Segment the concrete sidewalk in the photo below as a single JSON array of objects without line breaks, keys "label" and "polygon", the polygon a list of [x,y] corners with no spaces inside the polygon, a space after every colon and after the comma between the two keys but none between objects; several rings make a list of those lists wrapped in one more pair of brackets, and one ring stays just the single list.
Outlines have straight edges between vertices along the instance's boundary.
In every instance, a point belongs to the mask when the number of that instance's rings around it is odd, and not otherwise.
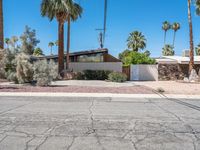
[{"label": "concrete sidewalk", "polygon": [[22,97],[20,96],[29,97],[81,97],[98,98],[133,98],[166,98],[189,99],[196,99],[200,100],[200,95],[188,95],[170,94],[164,94],[164,95],[157,93],[159,94],[121,94],[103,93],[44,93],[26,92],[21,92],[17,93],[9,92],[0,92],[0,97],[10,96],[11,97]]}]

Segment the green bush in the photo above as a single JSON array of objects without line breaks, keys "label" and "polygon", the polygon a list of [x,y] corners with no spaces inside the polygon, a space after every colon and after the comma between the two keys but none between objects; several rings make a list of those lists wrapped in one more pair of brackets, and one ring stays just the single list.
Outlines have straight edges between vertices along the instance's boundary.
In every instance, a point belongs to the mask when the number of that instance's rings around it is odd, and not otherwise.
[{"label": "green bush", "polygon": [[114,72],[109,74],[109,78],[108,79],[113,82],[120,82],[121,83],[127,81],[127,76],[123,73],[118,72]]},{"label": "green bush", "polygon": [[132,64],[154,64],[156,63],[155,59],[153,59],[148,56],[147,55],[146,53],[142,53],[131,51],[126,51],[121,54],[121,59],[124,65],[124,66],[128,66]]},{"label": "green bush", "polygon": [[74,79],[81,80],[106,80],[108,79],[108,75],[112,72],[111,71],[101,70],[85,70],[82,72],[77,73],[76,78]]}]

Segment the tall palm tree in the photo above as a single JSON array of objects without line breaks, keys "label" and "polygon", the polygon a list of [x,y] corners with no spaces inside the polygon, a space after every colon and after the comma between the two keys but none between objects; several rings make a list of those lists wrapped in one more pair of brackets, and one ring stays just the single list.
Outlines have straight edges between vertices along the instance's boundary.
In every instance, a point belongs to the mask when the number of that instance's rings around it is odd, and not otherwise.
[{"label": "tall palm tree", "polygon": [[169,22],[168,21],[164,21],[166,22],[163,22],[162,29],[163,29],[165,34],[164,35],[164,46],[166,43],[166,39],[167,31],[170,30],[171,26]]},{"label": "tall palm tree", "polygon": [[80,16],[81,18],[81,15],[83,11],[82,7],[78,4],[74,2],[72,1],[74,0],[68,0],[68,3],[67,3],[69,10],[68,8],[67,21],[68,25],[67,32],[67,48],[66,63],[66,69],[69,69],[70,55],[69,57],[70,53],[70,35],[71,25],[71,21],[76,21]]},{"label": "tall palm tree", "polygon": [[190,41],[190,57],[189,68],[189,72],[191,72],[194,67],[194,50],[193,35],[193,27],[192,22],[191,7],[191,0],[188,0],[188,17],[189,27]]},{"label": "tall palm tree", "polygon": [[175,44],[176,33],[180,28],[180,26],[181,28],[180,23],[175,22],[174,24],[173,22],[172,29],[173,30],[174,30],[173,44],[173,48]]},{"label": "tall palm tree", "polygon": [[127,45],[129,49],[130,49],[137,52],[141,49],[143,50],[146,46],[146,39],[144,35],[140,32],[139,31],[135,31],[131,33],[130,34],[127,41],[128,43]]},{"label": "tall palm tree", "polygon": [[3,19],[3,0],[0,0],[0,48],[3,49],[4,49],[4,32]]},{"label": "tall palm tree", "polygon": [[48,46],[52,49],[51,50],[50,54],[53,55],[52,50],[53,45],[54,47],[54,42],[49,42]]},{"label": "tall palm tree", "polygon": [[41,7],[41,14],[43,17],[45,16],[49,18],[51,22],[55,17],[57,20],[59,25],[58,26],[58,39],[59,43],[58,46],[58,63],[59,73],[61,74],[64,69],[64,23],[67,18],[68,6],[67,4],[68,0],[42,0]]}]

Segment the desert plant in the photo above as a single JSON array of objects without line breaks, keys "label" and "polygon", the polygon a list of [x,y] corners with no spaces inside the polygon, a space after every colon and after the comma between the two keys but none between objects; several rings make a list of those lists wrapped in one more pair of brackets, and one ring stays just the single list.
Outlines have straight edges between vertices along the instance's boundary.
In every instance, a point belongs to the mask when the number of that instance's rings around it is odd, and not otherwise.
[{"label": "desert plant", "polygon": [[31,82],[33,79],[33,65],[32,65],[30,56],[27,55],[23,53],[21,53],[17,55],[16,58],[16,65],[17,63],[16,72],[16,76],[18,80],[18,82],[22,84],[27,82]]},{"label": "desert plant", "polygon": [[118,72],[112,72],[114,73],[110,73],[108,79],[109,80],[113,82],[121,82],[119,83],[127,81],[127,76],[125,74]]},{"label": "desert plant", "polygon": [[34,80],[38,81],[37,82],[37,85],[40,86],[46,86],[50,85],[51,81],[52,81],[58,78],[58,68],[53,61],[50,61],[50,63],[47,62],[47,60],[39,60],[41,61],[37,61],[34,65]]},{"label": "desert plant", "polygon": [[58,67],[54,61],[52,60],[51,59],[48,65],[49,65],[49,75],[51,76],[52,80],[56,80],[61,78],[60,77],[58,73]]},{"label": "desert plant", "polygon": [[21,48],[21,52],[26,53],[24,54],[32,55],[34,52],[35,48],[40,41],[38,39],[37,41],[36,35],[36,31],[31,29],[30,27],[26,26],[25,29],[24,33],[22,34],[20,38],[21,40],[22,45]]}]

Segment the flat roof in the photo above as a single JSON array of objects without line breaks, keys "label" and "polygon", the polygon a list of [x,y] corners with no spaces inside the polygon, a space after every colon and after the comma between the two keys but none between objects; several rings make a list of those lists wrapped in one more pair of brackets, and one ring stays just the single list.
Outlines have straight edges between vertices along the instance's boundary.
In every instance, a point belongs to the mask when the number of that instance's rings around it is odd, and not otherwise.
[{"label": "flat roof", "polygon": [[[161,56],[163,57],[156,58],[156,62],[161,64],[165,63],[170,64],[175,64],[173,63],[180,64],[189,64],[190,60],[190,59],[189,57],[175,56]],[[194,56],[194,63],[196,64],[200,64],[200,56]]]},{"label": "flat roof", "polygon": [[[108,49],[106,48],[102,49],[97,49],[91,50],[87,50],[76,52],[70,53],[70,56],[74,56],[85,55],[93,54],[102,53],[108,53]],[[49,55],[45,56],[39,56],[39,58],[48,58],[46,59],[56,58],[59,56],[57,55]],[[65,53],[64,55],[66,55]]]}]

